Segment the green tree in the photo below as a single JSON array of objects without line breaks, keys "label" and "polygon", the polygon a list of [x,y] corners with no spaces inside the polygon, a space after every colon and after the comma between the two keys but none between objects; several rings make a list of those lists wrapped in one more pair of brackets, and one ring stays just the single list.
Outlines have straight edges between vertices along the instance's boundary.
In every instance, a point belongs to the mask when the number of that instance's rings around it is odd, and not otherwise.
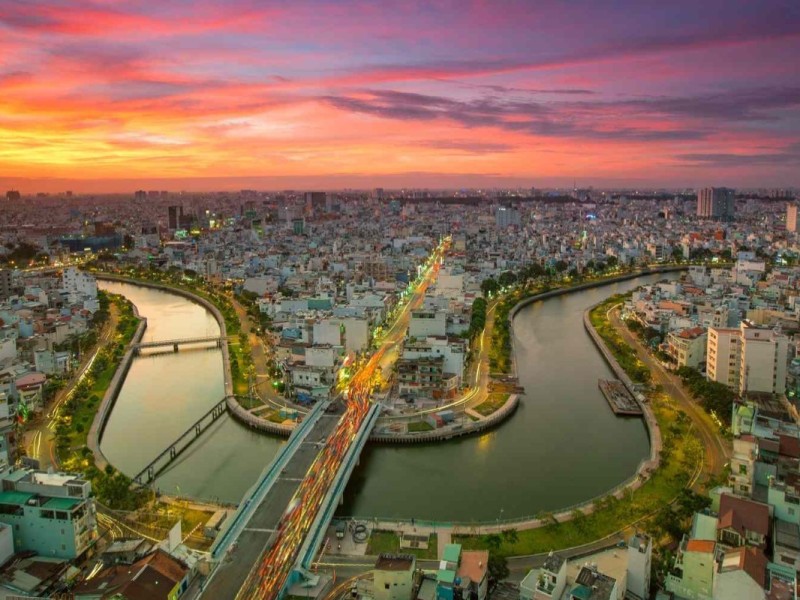
[{"label": "green tree", "polygon": [[485,298],[486,297],[497,292],[500,287],[497,281],[493,278],[489,277],[482,282],[480,286],[482,292]]},{"label": "green tree", "polygon": [[490,551],[487,567],[488,567],[489,578],[496,583],[505,579],[509,576],[510,572],[508,566],[506,558]]},{"label": "green tree", "polygon": [[517,530],[513,528],[504,529],[501,533],[503,539],[507,544],[512,545],[518,542],[519,537]]}]

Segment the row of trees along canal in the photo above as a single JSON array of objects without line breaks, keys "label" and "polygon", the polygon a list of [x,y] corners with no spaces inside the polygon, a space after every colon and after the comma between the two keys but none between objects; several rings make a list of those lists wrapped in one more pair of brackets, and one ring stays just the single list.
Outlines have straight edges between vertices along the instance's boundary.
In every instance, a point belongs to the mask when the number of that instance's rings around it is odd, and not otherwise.
[{"label": "row of trees along canal", "polygon": [[[231,376],[235,395],[248,393],[250,377],[253,371],[253,365],[249,342],[241,327],[240,321],[232,302],[233,288],[231,284],[217,285],[207,280],[191,269],[181,269],[173,265],[163,270],[153,263],[147,268],[120,263],[115,255],[110,253],[101,253],[94,260],[87,264],[87,269],[93,272],[108,273],[147,283],[154,283],[195,294],[217,307],[223,317],[227,334]],[[248,307],[250,314],[254,315],[252,308]]]},{"label": "row of trees along canal", "polygon": [[88,342],[97,342],[97,334],[109,320],[112,303],[118,315],[115,331],[111,339],[100,347],[91,366],[54,413],[56,458],[61,467],[70,472],[82,472],[91,483],[94,492],[100,502],[110,507],[129,510],[135,508],[141,500],[138,494],[130,490],[132,480],[109,465],[102,471],[95,466],[93,454],[87,445],[87,435],[95,415],[129,343],[135,333],[139,320],[134,313],[132,304],[123,297],[98,291],[99,309],[92,317],[93,333],[76,342],[89,351]]}]

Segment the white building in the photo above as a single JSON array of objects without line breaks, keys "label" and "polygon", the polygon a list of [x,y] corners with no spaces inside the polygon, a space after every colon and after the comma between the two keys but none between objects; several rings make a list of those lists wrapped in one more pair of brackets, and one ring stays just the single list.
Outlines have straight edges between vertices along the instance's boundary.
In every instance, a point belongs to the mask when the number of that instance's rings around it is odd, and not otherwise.
[{"label": "white building", "polygon": [[629,540],[627,558],[628,558],[626,583],[627,591],[627,596],[639,600],[645,600],[650,597],[650,583],[652,548],[652,539],[645,534],[638,533]]},{"label": "white building", "polygon": [[437,336],[442,337],[446,336],[447,322],[447,312],[442,310],[437,311],[421,310],[414,310],[411,315],[408,334],[409,338],[426,338],[429,336]]},{"label": "white building", "polygon": [[70,293],[75,293],[86,297],[93,298],[97,298],[97,286],[95,277],[88,273],[79,270],[73,267],[69,267],[63,271],[63,288]]},{"label": "white building", "polygon": [[726,385],[736,390],[741,395],[751,392],[757,392],[781,394],[785,393],[788,356],[788,340],[787,336],[775,330],[752,327],[750,323],[743,321],[738,329],[726,328],[709,328],[707,354],[707,374],[709,379]]}]

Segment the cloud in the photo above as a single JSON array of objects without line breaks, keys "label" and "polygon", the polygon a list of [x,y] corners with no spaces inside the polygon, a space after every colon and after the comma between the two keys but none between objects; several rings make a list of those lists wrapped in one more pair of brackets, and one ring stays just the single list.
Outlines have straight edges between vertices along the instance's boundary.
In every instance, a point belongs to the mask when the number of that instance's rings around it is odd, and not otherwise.
[{"label": "cloud", "polygon": [[791,166],[800,165],[800,142],[777,152],[751,153],[687,153],[679,154],[674,156],[683,166],[700,167],[728,167],[745,168],[757,166]]},{"label": "cloud", "polygon": [[706,132],[696,128],[647,128],[624,123],[622,119],[609,123],[603,123],[598,119],[579,118],[555,104],[546,104],[530,101],[505,100],[494,97],[486,97],[463,101],[443,97],[403,92],[380,90],[371,90],[351,96],[325,96],[321,100],[341,110],[369,114],[383,118],[426,121],[440,119],[452,121],[469,128],[484,127],[500,128],[508,131],[555,137],[580,137],[605,140],[633,140],[646,141],[691,140],[701,139],[706,136]]}]

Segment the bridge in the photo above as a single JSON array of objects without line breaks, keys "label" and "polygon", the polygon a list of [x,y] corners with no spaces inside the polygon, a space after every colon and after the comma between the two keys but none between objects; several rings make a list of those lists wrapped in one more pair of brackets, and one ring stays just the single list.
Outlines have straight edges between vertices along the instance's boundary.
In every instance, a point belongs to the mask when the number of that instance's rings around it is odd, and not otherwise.
[{"label": "bridge", "polygon": [[189,338],[167,340],[163,340],[144,342],[132,345],[134,351],[137,355],[144,349],[164,347],[172,347],[174,352],[178,352],[180,346],[203,344],[213,343],[217,349],[221,347],[226,338],[218,336],[211,336],[207,337]]},{"label": "bridge", "polygon": [[227,399],[223,399],[215,405],[182,434],[171,444],[142,469],[132,480],[137,484],[146,486],[155,480],[159,473],[175,460],[216,421],[226,412],[227,404]]},{"label": "bridge", "polygon": [[449,243],[444,241],[435,251],[426,271],[410,300],[388,332],[381,346],[354,376],[341,400],[319,403],[292,433],[288,441],[245,496],[236,513],[211,549],[212,572],[202,585],[200,595],[202,599],[273,600],[284,598],[293,584],[304,582],[312,586],[318,578],[310,570],[332,517],[343,496],[344,490],[382,408],[371,400],[372,380],[377,368],[391,358],[389,352],[404,336],[412,308],[421,304],[427,287],[438,271],[438,259]]}]

